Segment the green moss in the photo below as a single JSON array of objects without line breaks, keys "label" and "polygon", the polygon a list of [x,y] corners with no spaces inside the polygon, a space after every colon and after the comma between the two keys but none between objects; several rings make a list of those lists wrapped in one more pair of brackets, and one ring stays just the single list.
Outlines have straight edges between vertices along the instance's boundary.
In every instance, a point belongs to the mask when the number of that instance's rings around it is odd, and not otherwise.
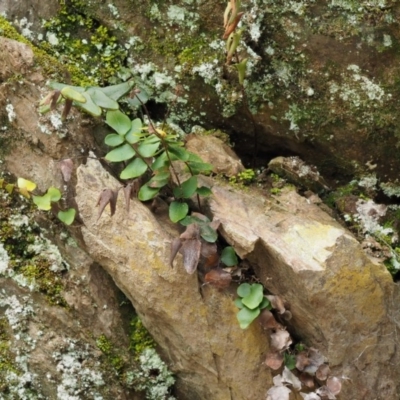
[{"label": "green moss", "polygon": [[118,354],[117,350],[114,347],[111,341],[104,335],[100,335],[96,340],[96,344],[98,348],[102,351],[106,359],[107,364],[108,364],[119,374],[121,374],[126,366],[126,364],[122,356]]},{"label": "green moss", "polygon": [[229,178],[229,182],[230,184],[235,186],[236,185],[243,186],[250,185],[254,180],[256,176],[255,170],[251,169],[247,169]]},{"label": "green moss", "polygon": [[154,348],[156,344],[151,336],[142,323],[142,322],[137,315],[131,320],[130,327],[131,328],[130,335],[130,342],[129,349],[133,352],[136,359],[140,356],[144,349],[149,348]]},{"label": "green moss", "polygon": [[48,54],[46,47],[40,48],[34,45],[17,31],[4,17],[0,15],[0,35],[28,45],[33,51],[37,65],[41,67],[45,75],[57,80],[64,80],[66,71],[70,75],[73,83],[75,84],[84,86],[89,84],[93,84],[93,81],[89,80],[84,72],[80,70],[74,65],[68,62],[60,63],[57,58]]},{"label": "green moss", "polygon": [[62,292],[64,288],[61,272],[56,272],[51,269],[53,262],[42,255],[35,248],[38,244],[37,238],[40,238],[41,232],[40,228],[30,220],[32,213],[35,208],[32,203],[18,195],[14,189],[10,194],[6,190],[7,183],[0,180],[0,240],[8,254],[9,260],[9,270],[8,275],[12,277],[20,276],[24,277],[27,285],[31,285],[34,289],[43,294],[48,302],[52,305],[67,307],[67,303],[63,297]]}]

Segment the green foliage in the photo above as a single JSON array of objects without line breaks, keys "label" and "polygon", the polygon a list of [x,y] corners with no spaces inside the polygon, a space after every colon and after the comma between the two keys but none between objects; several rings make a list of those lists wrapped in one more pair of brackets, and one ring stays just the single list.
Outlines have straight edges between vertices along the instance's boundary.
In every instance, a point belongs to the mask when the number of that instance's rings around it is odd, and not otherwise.
[{"label": "green foliage", "polygon": [[262,309],[266,308],[270,309],[271,307],[270,303],[267,298],[263,294],[263,286],[257,283],[251,284],[247,283],[243,283],[238,287],[237,292],[239,297],[235,300],[235,304],[240,310],[237,315],[237,318],[242,329],[246,329],[259,315]]},{"label": "green foliage", "polygon": [[256,176],[255,170],[251,169],[247,169],[242,172],[241,172],[236,175],[229,178],[229,182],[234,185],[236,184],[243,185],[247,185],[251,184],[254,180]]},{"label": "green foliage", "polygon": [[238,263],[238,259],[234,249],[230,246],[224,248],[221,254],[221,260],[227,267],[236,266]]},{"label": "green foliage", "polygon": [[[171,203],[169,213],[171,220],[176,222],[185,218],[188,213],[189,207],[185,201],[195,195],[208,195],[212,192],[206,187],[198,187],[197,175],[203,173],[207,174],[211,172],[212,166],[184,148],[184,144],[176,134],[168,134],[154,125],[149,116],[145,104],[148,98],[144,91],[132,90],[135,82],[129,81],[124,83],[103,88],[97,87],[85,87],[73,86],[55,82],[50,83],[53,92],[46,96],[40,103],[42,114],[56,107],[58,103],[65,103],[63,114],[63,119],[67,118],[71,106],[75,106],[94,116],[99,116],[105,113],[105,123],[115,131],[106,136],[105,144],[112,148],[104,157],[111,162],[126,162],[126,167],[120,172],[120,179],[127,180],[141,177],[142,184],[138,192],[138,198],[142,201],[148,201],[156,197],[165,186],[172,186],[173,193],[176,200]],[[140,118],[132,119],[121,110],[117,101],[130,91],[139,104],[144,108],[149,120],[149,125],[145,126]],[[191,176],[181,183],[174,167],[173,161],[182,162]],[[51,209],[50,199],[46,196],[34,198],[35,203],[42,209]],[[213,236],[212,242],[216,240],[216,232],[210,230],[203,226],[203,234],[208,237]],[[69,220],[66,214],[60,214],[64,222]],[[171,170],[175,178],[176,185],[171,178]]]},{"label": "green foliage", "polygon": [[133,352],[136,359],[138,359],[140,355],[145,349],[150,348],[154,348],[156,344],[151,336],[144,326],[142,322],[138,316],[135,316],[130,323],[130,342],[129,349]]},{"label": "green foliage", "polygon": [[113,345],[111,341],[103,334],[99,336],[96,340],[96,345],[106,357],[108,362],[115,370],[119,374],[122,372],[125,366],[125,363],[122,357],[118,354]]}]

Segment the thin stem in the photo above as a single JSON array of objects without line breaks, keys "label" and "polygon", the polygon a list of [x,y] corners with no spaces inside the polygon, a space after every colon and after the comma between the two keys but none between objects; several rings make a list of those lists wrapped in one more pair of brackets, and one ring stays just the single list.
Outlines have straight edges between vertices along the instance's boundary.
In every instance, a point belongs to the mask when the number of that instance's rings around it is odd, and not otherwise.
[{"label": "thin stem", "polygon": [[[197,200],[200,213],[201,211],[202,213],[202,209],[200,201],[200,197],[198,193],[196,193]],[[194,174],[189,164],[185,162],[186,165],[192,177],[193,175],[194,177]]]}]

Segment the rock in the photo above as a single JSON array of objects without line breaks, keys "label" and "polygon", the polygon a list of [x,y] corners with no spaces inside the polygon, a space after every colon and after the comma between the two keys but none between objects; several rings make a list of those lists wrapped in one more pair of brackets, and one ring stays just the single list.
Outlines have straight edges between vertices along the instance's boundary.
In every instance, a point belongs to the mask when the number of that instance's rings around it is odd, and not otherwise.
[{"label": "rock", "polygon": [[[230,189],[214,186],[210,206],[213,216],[221,221],[221,230],[224,237],[235,249],[239,256],[250,261],[261,281],[271,293],[281,296],[289,303],[292,316],[289,326],[303,342],[320,350],[328,359],[330,367],[337,376],[346,376],[349,380],[344,381],[340,398],[353,399],[395,399],[399,392],[398,373],[392,366],[398,358],[393,337],[397,323],[392,319],[393,307],[393,296],[398,296],[398,287],[393,284],[390,274],[382,264],[373,263],[364,253],[360,245],[351,234],[316,206],[292,191],[283,191],[277,203],[254,192],[250,194],[234,192]],[[382,396],[381,388],[385,387],[385,396]]]},{"label": "rock", "polygon": [[238,157],[231,148],[220,139],[211,135],[209,136],[204,136],[191,134],[186,137],[186,146],[187,150],[195,153],[201,157],[204,161],[213,165],[213,173],[222,174],[228,177],[236,175],[244,170],[242,163]]},{"label": "rock", "polygon": [[236,319],[237,308],[233,304],[233,296],[208,286],[200,288],[196,274],[188,275],[184,269],[179,255],[172,270],[169,263],[171,237],[144,204],[132,199],[129,216],[126,212],[122,195],[118,198],[116,214],[111,218],[107,209],[97,222],[96,199],[103,188],[117,188],[121,185],[105,171],[98,160],[89,159],[86,165],[81,165],[78,170],[78,183],[76,189],[76,199],[83,222],[82,233],[88,251],[93,258],[106,269],[118,286],[132,302],[144,324],[160,346],[171,367],[177,375],[178,398],[203,399],[256,399],[264,397],[266,388],[271,384],[270,374],[261,364],[268,347],[267,338],[256,323],[247,330],[241,330]]},{"label": "rock", "polygon": [[9,39],[0,36],[0,53],[2,56],[0,60],[0,83],[4,82],[9,78],[16,75],[20,74],[24,74],[27,72],[28,68],[32,66],[34,58],[32,49],[28,45]]}]

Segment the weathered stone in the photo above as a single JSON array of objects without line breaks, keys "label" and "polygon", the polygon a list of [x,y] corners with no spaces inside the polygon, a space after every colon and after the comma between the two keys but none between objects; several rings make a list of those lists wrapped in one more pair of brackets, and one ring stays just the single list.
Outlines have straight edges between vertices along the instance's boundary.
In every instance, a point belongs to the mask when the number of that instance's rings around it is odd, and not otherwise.
[{"label": "weathered stone", "polygon": [[0,36],[0,53],[2,56],[0,59],[0,83],[7,80],[9,78],[18,74],[24,74],[28,71],[26,70],[33,65],[33,52],[29,46],[25,44],[9,39]]},{"label": "weathered stone", "polygon": [[187,150],[196,153],[205,161],[213,165],[213,173],[222,174],[229,177],[235,175],[244,170],[244,166],[238,157],[229,146],[220,139],[213,136],[205,136],[192,134],[187,136],[186,145]]},{"label": "weathered stone", "polygon": [[146,206],[136,200],[132,201],[130,214],[126,213],[123,198],[119,196],[116,214],[111,218],[107,209],[97,222],[96,201],[102,188],[116,189],[121,185],[103,169],[99,161],[89,159],[87,164],[79,167],[76,199],[83,222],[82,232],[88,250],[93,258],[106,269],[120,288],[132,302],[144,323],[162,349],[178,378],[178,391],[182,398],[199,399],[260,399],[271,384],[270,373],[262,366],[263,356],[268,349],[268,339],[256,323],[247,330],[241,330],[236,319],[236,308],[233,303],[233,296],[208,286],[200,288],[196,274],[190,276],[184,271],[180,255],[175,262],[175,268],[171,269],[169,262],[171,238]]},{"label": "weathered stone", "polygon": [[[293,316],[289,326],[302,341],[321,350],[328,359],[334,374],[346,376],[349,380],[343,383],[342,397],[348,399],[395,399],[399,390],[398,372],[391,366],[398,358],[393,335],[396,330],[396,323],[391,319],[392,297],[399,290],[393,283],[390,275],[382,264],[373,263],[364,253],[355,238],[324,212],[293,191],[284,191],[279,198],[279,203],[270,200],[254,192],[250,194],[236,192],[215,186],[210,204],[212,214],[221,221],[221,230],[226,240],[232,244],[240,257],[250,260],[262,282],[273,294],[282,296],[290,305],[290,310]],[[381,397],[381,386],[386,386],[385,396]]]}]

